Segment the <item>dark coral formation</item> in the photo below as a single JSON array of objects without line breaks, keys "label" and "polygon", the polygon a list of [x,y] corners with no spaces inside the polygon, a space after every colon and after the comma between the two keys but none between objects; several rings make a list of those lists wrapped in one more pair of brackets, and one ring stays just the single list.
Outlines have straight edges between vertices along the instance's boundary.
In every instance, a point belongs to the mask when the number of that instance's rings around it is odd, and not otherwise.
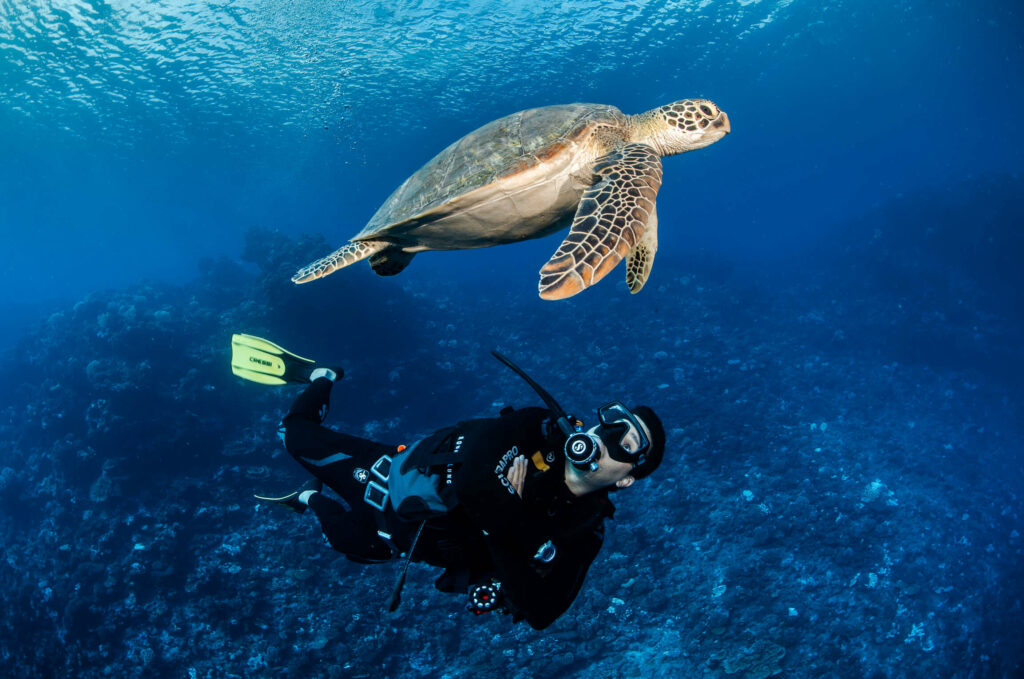
[{"label": "dark coral formation", "polygon": [[[248,266],[207,261],[195,283],[184,287],[149,285],[91,296],[51,318],[5,360],[0,481],[4,559],[0,569],[0,656],[5,676],[133,676],[524,677],[1019,676],[1024,655],[1021,560],[1021,383],[1006,349],[1024,336],[1015,309],[988,295],[994,279],[925,243],[901,264],[892,232],[899,220],[879,219],[882,237],[846,240],[797,275],[764,283],[742,278],[708,261],[660,261],[643,295],[596,289],[567,305],[542,303],[516,289],[465,291],[450,281],[375,280],[356,268],[312,286],[293,288],[287,279],[294,267],[325,248],[322,240],[295,242],[268,231],[251,234]],[[396,569],[351,565],[319,541],[312,519],[257,507],[251,492],[289,490],[303,478],[275,441],[275,424],[294,391],[239,383],[226,368],[232,331],[270,335],[291,349],[344,364],[350,375],[335,391],[331,423],[355,432],[409,441],[448,419],[476,416],[537,400],[524,384],[487,354],[496,347],[521,363],[570,409],[585,417],[610,396],[657,407],[668,427],[670,450],[661,474],[617,496],[620,510],[608,541],[573,609],[544,634],[511,625],[505,617],[469,617],[460,599],[432,591],[430,570],[414,564],[398,614],[383,613]],[[914,284],[880,282],[886,267]],[[945,261],[941,286],[933,262]]]}]

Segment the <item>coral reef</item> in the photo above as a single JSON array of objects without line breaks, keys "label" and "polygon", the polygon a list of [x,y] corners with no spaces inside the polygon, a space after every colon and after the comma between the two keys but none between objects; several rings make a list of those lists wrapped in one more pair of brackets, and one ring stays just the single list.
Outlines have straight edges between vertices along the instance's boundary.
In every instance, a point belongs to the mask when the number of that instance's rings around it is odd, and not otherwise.
[{"label": "coral reef", "polygon": [[[0,567],[0,656],[5,675],[240,677],[269,675],[347,677],[631,677],[908,676],[1018,676],[1022,644],[1020,400],[986,362],[911,360],[903,331],[919,322],[887,304],[889,291],[863,286],[843,298],[825,273],[769,283],[746,279],[713,262],[661,264],[644,294],[631,298],[621,284],[578,297],[571,306],[541,303],[519,289],[459,291],[450,280],[368,278],[355,270],[297,290],[286,279],[293,266],[323,251],[324,242],[253,232],[244,264],[206,261],[197,280],[183,287],[148,285],[94,295],[51,317],[3,361],[7,384],[0,412],[0,510],[4,560]],[[487,353],[493,347],[516,359],[568,408],[586,418],[609,397],[653,405],[668,426],[669,452],[660,474],[615,497],[619,510],[585,587],[568,615],[541,634],[499,616],[469,617],[460,598],[433,591],[431,569],[414,564],[399,612],[383,613],[396,570],[350,564],[321,542],[313,520],[258,506],[251,493],[291,489],[304,477],[276,442],[275,425],[295,391],[242,384],[227,369],[232,331],[265,334],[300,352],[341,362],[350,374],[335,392],[330,424],[349,431],[410,441],[443,423],[536,402],[533,392]],[[980,323],[976,310],[944,321],[941,336],[974,343],[976,352],[1020,338],[1019,326]],[[936,292],[920,289],[912,302],[922,312],[941,304]]]},{"label": "coral reef", "polygon": [[722,668],[727,675],[741,674],[742,679],[764,679],[778,674],[782,671],[778,664],[785,655],[785,648],[770,641],[759,639],[750,645],[737,648],[734,652],[723,659]]}]

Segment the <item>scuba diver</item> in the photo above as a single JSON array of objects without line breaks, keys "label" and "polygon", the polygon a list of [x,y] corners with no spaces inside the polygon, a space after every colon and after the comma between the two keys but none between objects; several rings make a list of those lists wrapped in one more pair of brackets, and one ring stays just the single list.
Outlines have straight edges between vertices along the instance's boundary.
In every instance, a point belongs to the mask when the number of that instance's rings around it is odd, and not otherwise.
[{"label": "scuba diver", "polygon": [[[264,339],[243,335],[233,336],[232,368],[236,375],[265,384],[306,383],[277,430],[288,452],[314,477],[297,490],[279,497],[255,496],[260,500],[301,513],[312,509],[329,544],[354,562],[371,564],[404,557],[405,564],[392,596],[390,610],[396,610],[409,561],[423,562],[444,569],[434,584],[441,592],[469,594],[468,609],[477,614],[498,610],[543,630],[567,610],[579,593],[588,569],[602,547],[605,520],[615,514],[609,493],[629,487],[658,468],[664,453],[665,431],[655,412],[647,406],[628,408],[616,400],[597,409],[597,424],[585,429],[580,421],[567,415],[547,392],[504,356],[491,352],[532,386],[548,407],[504,408],[497,417],[467,420],[439,430],[411,446],[380,443],[338,432],[323,425],[334,383],[343,377],[343,369],[319,366]],[[342,498],[344,504],[324,493],[324,484]]]}]

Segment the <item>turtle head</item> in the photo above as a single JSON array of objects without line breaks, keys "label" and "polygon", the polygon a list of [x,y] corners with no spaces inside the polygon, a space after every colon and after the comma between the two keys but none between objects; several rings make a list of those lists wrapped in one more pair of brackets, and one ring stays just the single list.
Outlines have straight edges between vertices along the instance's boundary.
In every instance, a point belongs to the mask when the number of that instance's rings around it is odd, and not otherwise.
[{"label": "turtle head", "polygon": [[716,142],[731,131],[728,115],[710,100],[700,99],[684,99],[652,110],[634,117],[632,140],[650,144],[663,156],[673,155],[702,148]]}]

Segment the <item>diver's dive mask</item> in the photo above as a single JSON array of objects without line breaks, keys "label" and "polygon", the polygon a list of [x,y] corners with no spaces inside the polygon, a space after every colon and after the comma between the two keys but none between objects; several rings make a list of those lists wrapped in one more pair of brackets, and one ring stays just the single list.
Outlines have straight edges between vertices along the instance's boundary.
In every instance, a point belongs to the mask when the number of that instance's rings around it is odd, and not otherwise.
[{"label": "diver's dive mask", "polygon": [[598,465],[596,461],[597,453],[603,443],[612,459],[637,466],[644,462],[646,454],[650,448],[650,441],[638,419],[622,402],[614,401],[599,408],[597,412],[600,424],[595,432],[583,431],[581,426],[577,427],[577,431],[569,436],[565,444],[565,455],[572,465],[582,471],[596,471]]}]

